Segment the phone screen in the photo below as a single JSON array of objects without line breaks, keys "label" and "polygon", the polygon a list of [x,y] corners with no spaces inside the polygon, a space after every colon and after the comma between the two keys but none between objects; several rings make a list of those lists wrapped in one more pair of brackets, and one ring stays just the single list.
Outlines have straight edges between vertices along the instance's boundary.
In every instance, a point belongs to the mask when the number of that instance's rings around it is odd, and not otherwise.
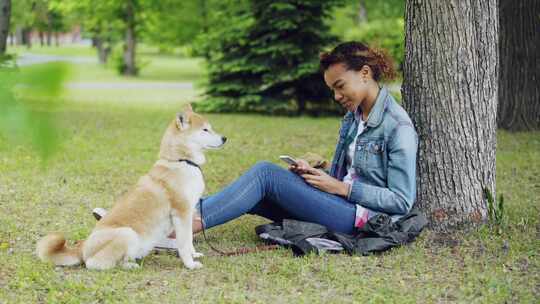
[{"label": "phone screen", "polygon": [[293,158],[289,156],[285,155],[281,155],[280,158],[283,161],[291,165],[295,165],[296,164],[296,160]]}]

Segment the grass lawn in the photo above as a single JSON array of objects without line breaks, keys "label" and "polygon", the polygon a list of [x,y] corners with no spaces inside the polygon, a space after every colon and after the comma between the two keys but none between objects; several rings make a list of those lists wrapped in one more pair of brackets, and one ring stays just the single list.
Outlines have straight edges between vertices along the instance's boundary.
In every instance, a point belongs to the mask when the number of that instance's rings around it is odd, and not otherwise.
[{"label": "grass lawn", "polygon": [[51,46],[41,46],[38,44],[34,44],[30,49],[25,46],[15,46],[7,45],[7,52],[17,54],[31,53],[47,55],[70,56],[96,56],[96,50],[86,45],[65,45],[61,47]]},{"label": "grass lawn", "polygon": [[[90,63],[66,64],[66,73],[65,78],[66,86],[61,96],[62,99],[71,103],[84,103],[92,105],[101,104],[177,104],[181,102],[197,100],[202,92],[199,85],[203,77],[201,71],[203,60],[191,58],[182,58],[153,54],[141,56],[145,65],[138,77],[126,77],[118,75],[112,68]],[[30,71],[40,67],[37,65],[21,67],[23,70]]]},{"label": "grass lawn", "polygon": [[[204,269],[188,271],[175,256],[167,254],[150,255],[144,259],[142,268],[134,270],[89,271],[82,267],[56,267],[39,261],[34,253],[36,241],[49,231],[63,231],[70,240],[86,238],[95,223],[90,211],[95,207],[108,207],[154,164],[162,134],[167,124],[186,99],[182,97],[163,103],[117,103],[114,96],[91,102],[77,100],[86,92],[77,92],[63,107],[51,113],[59,124],[62,140],[58,150],[44,167],[31,147],[12,144],[0,135],[0,303],[105,303],[122,302],[145,303],[215,303],[294,303],[298,302],[331,303],[393,303],[441,302],[482,303],[537,303],[540,296],[540,133],[498,133],[497,174],[497,191],[505,195],[508,224],[499,235],[486,226],[472,232],[443,237],[427,230],[412,244],[378,255],[359,257],[326,254],[295,258],[287,249],[232,257],[216,257],[199,234],[195,239],[195,248],[207,255],[201,259]],[[208,152],[208,162],[204,167],[208,193],[214,193],[240,175],[259,160],[268,160],[278,163],[277,156],[281,154],[298,155],[311,151],[330,157],[334,146],[340,118],[294,118],[247,115],[208,115],[215,129],[229,138],[223,150]],[[255,216],[245,216],[208,231],[209,240],[224,250],[260,244],[253,227],[268,221]],[[96,90],[91,93],[107,97],[107,92]]]},{"label": "grass lawn", "polygon": [[[106,81],[111,82],[172,81],[179,82],[186,81],[190,82],[195,81],[199,81],[202,75],[202,71],[201,67],[203,60],[191,58],[186,58],[179,55],[169,55],[159,54],[156,50],[142,45],[142,50],[137,53],[137,57],[138,63],[141,67],[140,74],[136,78],[119,76],[111,66],[100,66],[96,64],[84,63],[71,66],[71,70],[70,81],[77,82],[85,81],[100,82]],[[23,47],[8,47],[8,53],[13,53],[19,55],[47,55],[73,57],[84,57],[97,60],[96,50],[88,46],[73,45],[61,47],[34,46],[30,49]]]}]

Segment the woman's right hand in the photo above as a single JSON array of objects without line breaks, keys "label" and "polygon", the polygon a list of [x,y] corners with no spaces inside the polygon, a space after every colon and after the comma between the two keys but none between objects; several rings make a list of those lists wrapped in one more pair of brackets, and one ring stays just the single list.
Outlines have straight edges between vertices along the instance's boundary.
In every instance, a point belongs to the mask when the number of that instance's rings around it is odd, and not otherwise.
[{"label": "woman's right hand", "polygon": [[288,168],[291,171],[297,174],[304,174],[308,172],[312,169],[313,169],[306,160],[300,159],[296,159],[296,164],[293,165],[289,165]]}]

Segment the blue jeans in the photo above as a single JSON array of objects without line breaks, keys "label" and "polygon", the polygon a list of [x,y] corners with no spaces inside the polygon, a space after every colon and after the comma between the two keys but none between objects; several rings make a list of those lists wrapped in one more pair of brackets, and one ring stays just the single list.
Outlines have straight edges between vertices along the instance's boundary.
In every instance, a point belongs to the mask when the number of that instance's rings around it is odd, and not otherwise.
[{"label": "blue jeans", "polygon": [[312,187],[296,174],[269,162],[259,162],[235,181],[216,194],[207,197],[202,200],[203,222],[206,229],[222,224],[246,214],[255,214],[274,221],[279,221],[286,218],[318,223],[327,227],[332,231],[353,234],[356,209],[354,204],[339,196],[327,193]]}]

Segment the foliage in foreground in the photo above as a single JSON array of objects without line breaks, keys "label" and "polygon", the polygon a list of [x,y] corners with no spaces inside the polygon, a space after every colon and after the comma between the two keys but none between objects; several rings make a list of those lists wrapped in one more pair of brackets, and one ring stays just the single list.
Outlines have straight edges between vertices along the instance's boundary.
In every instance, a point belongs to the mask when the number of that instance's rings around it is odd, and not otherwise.
[{"label": "foliage in foreground", "polygon": [[59,107],[58,96],[64,78],[67,72],[67,66],[59,64],[42,65],[28,69],[22,70],[17,67],[14,62],[14,57],[5,54],[0,60],[0,133],[13,144],[30,143],[39,153],[42,160],[47,160],[54,152],[59,140],[55,123],[49,112],[38,111],[44,109],[52,110]]}]

